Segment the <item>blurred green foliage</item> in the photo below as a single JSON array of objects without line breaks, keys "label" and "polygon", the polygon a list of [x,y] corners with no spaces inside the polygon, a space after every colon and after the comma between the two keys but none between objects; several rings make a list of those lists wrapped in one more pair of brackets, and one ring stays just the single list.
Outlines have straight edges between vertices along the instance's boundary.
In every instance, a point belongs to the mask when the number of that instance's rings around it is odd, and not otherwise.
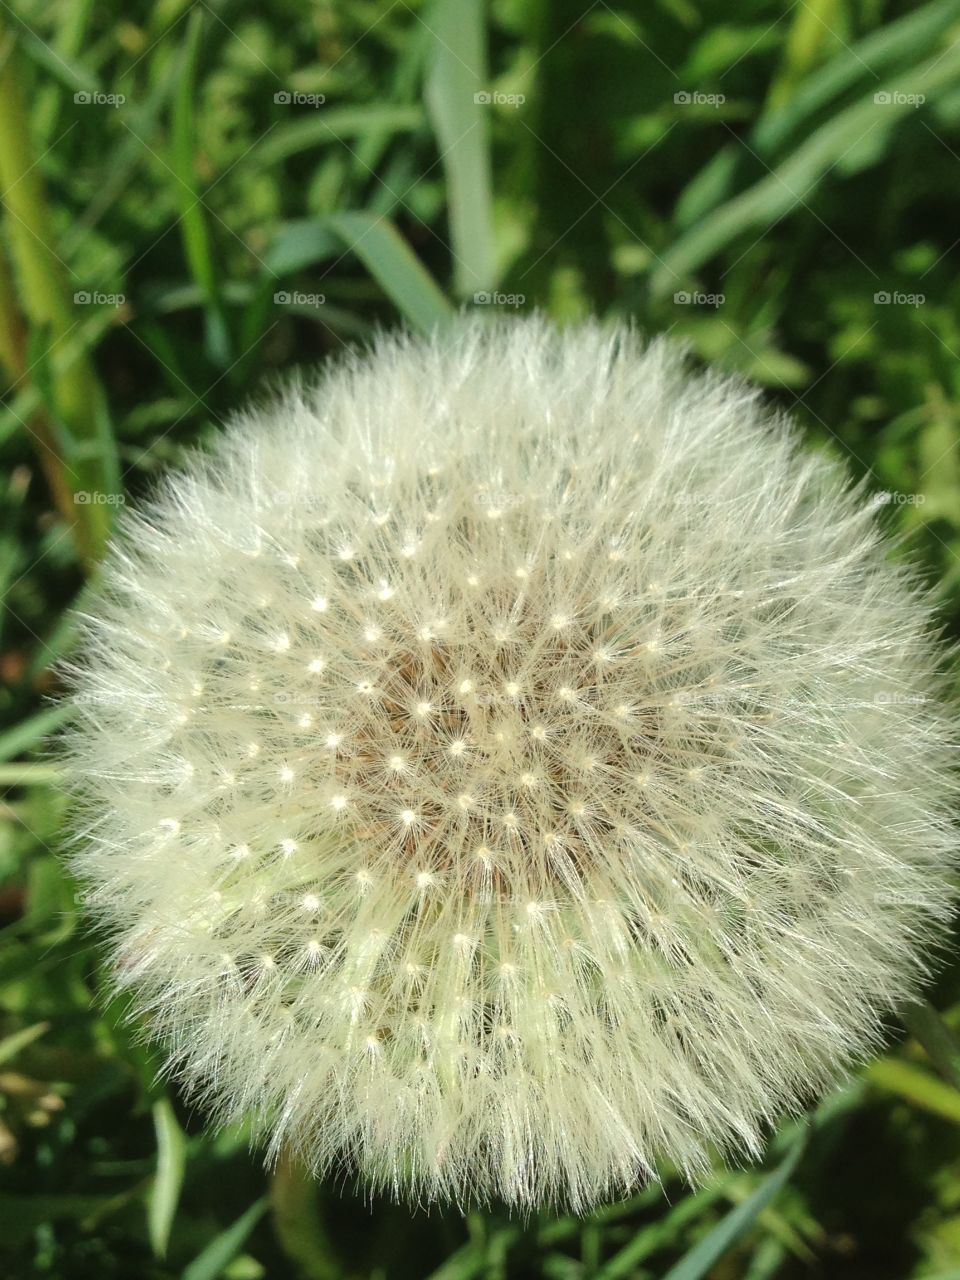
[{"label": "blurred green foliage", "polygon": [[873,0],[746,0],[741,6],[686,0],[448,0],[335,3],[21,0],[0,7],[0,450],[3,460],[0,554],[0,1253],[5,1276],[257,1279],[266,1276],[613,1280],[620,1278],[960,1277],[959,969],[948,955],[932,999],[897,1046],[812,1114],[773,1137],[767,1168],[723,1172],[695,1193],[673,1179],[583,1220],[549,1212],[520,1223],[497,1209],[429,1214],[365,1198],[348,1182],[314,1188],[288,1167],[269,1178],[238,1131],[206,1136],[116,1003],[105,1002],[100,961],[61,861],[63,804],[42,745],[57,723],[55,662],[71,647],[71,615],[114,513],[277,373],[332,357],[382,324],[441,325],[456,307],[541,308],[561,321],[591,312],[632,316],[642,329],[683,337],[698,357],[745,373],[884,498],[891,527],[940,593],[945,628],[956,637],[960,618],[960,299],[955,212],[960,194],[960,0],[911,5]]}]

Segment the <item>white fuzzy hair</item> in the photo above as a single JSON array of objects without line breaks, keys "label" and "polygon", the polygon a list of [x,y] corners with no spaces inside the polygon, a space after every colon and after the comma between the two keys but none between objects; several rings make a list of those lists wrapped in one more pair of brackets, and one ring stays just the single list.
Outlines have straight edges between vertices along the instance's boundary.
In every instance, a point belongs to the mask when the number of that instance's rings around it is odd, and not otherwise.
[{"label": "white fuzzy hair", "polygon": [[337,1166],[404,1197],[588,1206],[638,1185],[665,1158],[694,1180],[707,1170],[713,1145],[733,1157],[760,1153],[767,1123],[806,1102],[877,1045],[883,1015],[914,995],[953,904],[957,840],[949,815],[955,719],[944,710],[931,602],[910,571],[888,559],[873,507],[834,462],[807,452],[750,388],[725,375],[692,373],[677,347],[594,322],[559,330],[538,317],[486,324],[465,319],[433,340],[394,336],[238,418],[207,455],[197,455],[137,514],[127,514],[102,576],[74,676],[76,714],[66,750],[85,818],[75,866],[112,938],[117,984],[130,989],[180,1074],[223,1120],[251,1114],[272,1155],[289,1146],[319,1174]]}]

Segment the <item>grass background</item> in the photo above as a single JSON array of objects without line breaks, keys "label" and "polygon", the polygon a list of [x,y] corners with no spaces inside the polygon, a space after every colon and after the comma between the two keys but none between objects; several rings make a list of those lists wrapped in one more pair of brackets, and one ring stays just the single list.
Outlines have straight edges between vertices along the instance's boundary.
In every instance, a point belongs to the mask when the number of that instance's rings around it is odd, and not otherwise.
[{"label": "grass background", "polygon": [[101,1000],[101,963],[61,864],[63,803],[42,746],[60,718],[53,665],[71,646],[70,608],[81,600],[114,514],[269,379],[363,341],[378,324],[442,325],[457,307],[542,309],[558,320],[614,313],[687,340],[698,357],[748,374],[803,425],[812,447],[831,450],[884,496],[885,517],[938,590],[948,633],[960,623],[960,320],[956,210],[960,193],[960,0],[913,5],[882,0],[702,0],[430,0],[319,2],[0,0],[0,720],[0,1254],[3,1276],[255,1280],[259,1277],[608,1280],[839,1277],[941,1280],[960,1277],[960,968],[949,954],[925,1009],[890,1029],[890,1049],[810,1117],[775,1134],[765,1167],[724,1172],[693,1193],[664,1170],[664,1185],[582,1220],[550,1212],[521,1223],[499,1210],[424,1213],[366,1199],[348,1182],[315,1188],[289,1167],[267,1175],[239,1132],[206,1135],[116,1007]]}]

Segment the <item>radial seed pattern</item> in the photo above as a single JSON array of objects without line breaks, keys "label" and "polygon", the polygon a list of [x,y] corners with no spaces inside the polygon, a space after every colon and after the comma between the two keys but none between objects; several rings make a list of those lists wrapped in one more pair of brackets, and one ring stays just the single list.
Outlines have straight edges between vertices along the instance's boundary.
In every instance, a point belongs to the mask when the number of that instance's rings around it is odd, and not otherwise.
[{"label": "radial seed pattern", "polygon": [[927,601],[905,573],[886,562],[872,512],[831,464],[805,454],[748,390],[726,378],[690,375],[674,348],[590,325],[559,333],[536,319],[488,327],[466,322],[447,340],[381,339],[376,351],[244,418],[125,525],[89,620],[71,743],[73,775],[90,817],[76,865],[115,936],[118,982],[133,989],[182,1073],[224,1117],[254,1113],[274,1152],[288,1143],[319,1171],[343,1156],[375,1184],[424,1198],[499,1195],[526,1206],[557,1197],[581,1208],[637,1184],[665,1156],[694,1178],[707,1167],[710,1147],[757,1153],[765,1122],[823,1087],[875,1042],[881,1014],[912,992],[923,971],[921,949],[949,912],[955,839],[946,816],[952,729],[940,709]]}]

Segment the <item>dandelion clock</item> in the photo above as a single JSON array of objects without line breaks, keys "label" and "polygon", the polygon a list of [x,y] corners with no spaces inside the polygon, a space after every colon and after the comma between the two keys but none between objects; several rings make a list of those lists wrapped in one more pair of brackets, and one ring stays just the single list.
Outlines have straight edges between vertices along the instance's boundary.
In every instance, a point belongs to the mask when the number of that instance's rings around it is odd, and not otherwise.
[{"label": "dandelion clock", "polygon": [[888,558],[874,508],[834,462],[801,449],[794,430],[737,379],[692,371],[674,345],[593,323],[558,330],[537,317],[489,324],[466,320],[429,339],[393,335],[242,415],[122,524],[85,621],[67,752],[79,813],[74,866],[111,941],[115,985],[127,990],[179,1076],[221,1122],[248,1115],[271,1156],[288,1149],[318,1174],[337,1167],[404,1198],[566,1203],[579,1211],[646,1181],[664,1160],[696,1180],[717,1149],[734,1158],[759,1154],[771,1120],[804,1106],[877,1046],[884,1016],[914,996],[952,906],[956,840],[950,819],[954,722],[945,712],[930,600],[908,569]]}]

